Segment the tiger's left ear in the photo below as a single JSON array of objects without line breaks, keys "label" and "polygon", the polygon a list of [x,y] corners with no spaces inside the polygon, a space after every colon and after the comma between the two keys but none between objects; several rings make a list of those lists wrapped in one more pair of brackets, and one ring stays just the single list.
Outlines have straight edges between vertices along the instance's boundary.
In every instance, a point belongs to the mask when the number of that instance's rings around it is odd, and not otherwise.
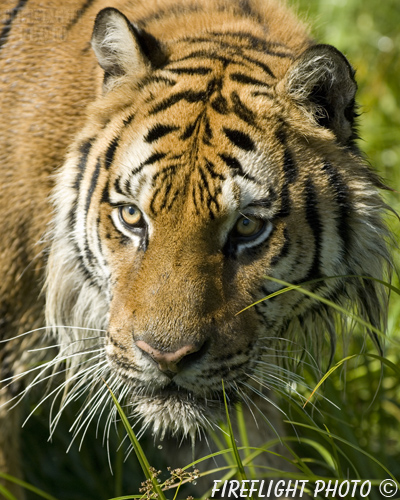
[{"label": "tiger's left ear", "polygon": [[354,77],[355,71],[342,53],[332,46],[322,44],[312,46],[304,51],[300,57],[289,70],[284,80],[285,91],[294,101],[311,113],[318,124],[333,131],[339,143],[346,145],[351,145],[356,135],[354,129],[354,119],[357,115],[355,111],[355,97],[357,86]]},{"label": "tiger's left ear", "polygon": [[91,42],[92,46],[101,67],[105,71],[103,87],[104,90],[110,90],[117,79],[125,75],[139,76],[147,73],[153,65],[157,66],[163,62],[165,57],[158,41],[150,34],[132,24],[119,10],[110,7],[101,10],[96,16]]}]

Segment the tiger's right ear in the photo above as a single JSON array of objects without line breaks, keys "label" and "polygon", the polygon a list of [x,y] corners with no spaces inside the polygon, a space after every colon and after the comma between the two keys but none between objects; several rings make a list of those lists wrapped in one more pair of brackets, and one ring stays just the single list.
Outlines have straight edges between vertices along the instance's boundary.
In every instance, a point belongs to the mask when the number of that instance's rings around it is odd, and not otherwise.
[{"label": "tiger's right ear", "polygon": [[139,76],[147,73],[153,65],[159,66],[165,59],[158,41],[151,35],[132,24],[125,15],[115,8],[105,8],[98,13],[95,20],[91,43],[99,63],[105,73],[103,86],[104,90],[110,90],[118,78],[128,74]]}]

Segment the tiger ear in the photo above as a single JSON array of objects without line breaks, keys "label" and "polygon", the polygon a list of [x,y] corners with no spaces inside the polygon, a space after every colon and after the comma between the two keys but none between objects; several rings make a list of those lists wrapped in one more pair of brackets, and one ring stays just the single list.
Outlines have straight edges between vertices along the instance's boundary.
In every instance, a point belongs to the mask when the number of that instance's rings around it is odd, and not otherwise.
[{"label": "tiger ear", "polygon": [[91,43],[99,64],[105,73],[103,87],[108,91],[118,78],[128,74],[137,75],[147,74],[152,65],[160,65],[164,59],[159,42],[151,35],[132,24],[119,10],[110,7],[101,10],[97,15],[95,20]]},{"label": "tiger ear", "polygon": [[351,145],[356,136],[354,129],[354,119],[357,115],[355,108],[355,97],[357,86],[354,77],[355,71],[342,53],[332,46],[321,44],[306,49],[285,77],[285,90],[292,99],[312,114],[318,124],[333,131],[339,143],[346,145]]}]

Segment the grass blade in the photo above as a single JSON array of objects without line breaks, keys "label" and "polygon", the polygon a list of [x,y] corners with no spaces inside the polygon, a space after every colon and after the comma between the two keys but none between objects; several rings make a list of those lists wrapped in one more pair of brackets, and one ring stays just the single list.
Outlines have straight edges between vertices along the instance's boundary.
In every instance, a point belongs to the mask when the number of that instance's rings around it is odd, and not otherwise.
[{"label": "grass blade", "polygon": [[379,466],[390,478],[394,480],[400,488],[400,483],[396,479],[394,475],[377,459],[371,454],[367,452],[358,446],[354,445],[353,443],[349,443],[346,439],[344,439],[339,436],[323,430],[300,422],[296,422],[288,421],[289,424],[304,428],[315,431],[326,438],[329,443],[331,439],[343,443],[352,448],[363,455],[367,457]]},{"label": "grass blade", "polygon": [[332,367],[328,370],[316,385],[311,394],[304,403],[303,408],[303,410],[308,403],[309,403],[316,392],[319,388],[332,373],[343,364],[347,361],[351,359],[360,356],[356,354],[355,355],[351,355],[344,358],[338,362]]},{"label": "grass blade", "polygon": [[[226,413],[227,422],[230,436],[232,449],[235,459],[240,480],[247,480],[246,474],[244,468],[242,461],[240,457],[238,449],[234,438],[233,431],[230,419],[225,390],[223,381],[222,379],[223,394]],[[251,498],[253,497],[248,497]]]},{"label": "grass blade", "polygon": [[370,277],[366,277],[349,275],[350,276],[336,276],[320,278],[302,283],[301,285],[294,285],[286,281],[275,278],[269,276],[265,276],[266,279],[285,286],[285,288],[279,290],[251,304],[237,313],[235,314],[237,315],[254,306],[275,296],[294,290],[296,290],[318,301],[331,307],[341,313],[349,317],[369,330],[382,337],[386,337],[382,331],[352,312],[333,302],[327,299],[304,288],[304,286],[320,281],[337,278],[345,278],[354,277],[366,279],[371,279],[386,285],[397,293],[400,293],[400,290],[385,282]]},{"label": "grass blade", "polygon": [[[57,500],[55,497],[26,482],[5,473],[0,472],[0,477],[8,481],[18,485],[25,489],[34,493],[38,496],[47,500]],[[0,492],[7,498],[16,500],[16,498],[2,486],[0,484]]]},{"label": "grass blade", "polygon": [[166,500],[166,498],[157,480],[157,479],[151,471],[151,467],[139,442],[136,436],[133,431],[131,426],[117,399],[111,390],[109,386],[105,382],[114,402],[126,431],[133,447],[141,467],[145,475],[147,480],[151,481],[154,490],[157,495],[157,498],[161,500]]}]

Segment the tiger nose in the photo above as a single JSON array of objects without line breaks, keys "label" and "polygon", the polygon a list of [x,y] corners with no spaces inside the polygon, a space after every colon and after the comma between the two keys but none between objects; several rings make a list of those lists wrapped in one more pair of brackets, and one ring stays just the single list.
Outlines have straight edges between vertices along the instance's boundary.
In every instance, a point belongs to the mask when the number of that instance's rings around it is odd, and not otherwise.
[{"label": "tiger nose", "polygon": [[184,346],[174,352],[163,352],[153,347],[143,340],[136,341],[136,346],[142,351],[150,356],[158,365],[159,370],[164,373],[172,379],[181,370],[183,366],[187,366],[188,363],[196,360],[204,354],[206,350],[206,343],[200,345],[190,344]]}]

